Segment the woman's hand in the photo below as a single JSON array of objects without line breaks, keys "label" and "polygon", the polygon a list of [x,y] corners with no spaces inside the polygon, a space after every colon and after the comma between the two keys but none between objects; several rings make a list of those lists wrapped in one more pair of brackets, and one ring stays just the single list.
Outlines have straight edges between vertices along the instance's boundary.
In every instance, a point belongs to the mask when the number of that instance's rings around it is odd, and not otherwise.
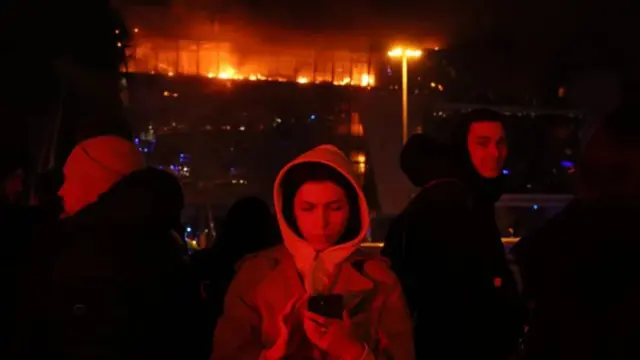
[{"label": "woman's hand", "polygon": [[279,334],[275,344],[270,348],[264,351],[263,352],[259,360],[277,360],[282,359],[286,355],[288,348],[289,336],[289,332],[291,321],[291,316],[297,307],[304,299],[298,299],[294,298],[287,305],[281,315],[279,322]]},{"label": "woman's hand", "polygon": [[310,312],[306,311],[304,315],[304,329],[309,339],[317,346],[333,356],[348,360],[358,360],[363,358],[367,350],[366,345],[354,339],[352,333],[351,322],[346,312],[343,316],[343,320],[329,319]]}]

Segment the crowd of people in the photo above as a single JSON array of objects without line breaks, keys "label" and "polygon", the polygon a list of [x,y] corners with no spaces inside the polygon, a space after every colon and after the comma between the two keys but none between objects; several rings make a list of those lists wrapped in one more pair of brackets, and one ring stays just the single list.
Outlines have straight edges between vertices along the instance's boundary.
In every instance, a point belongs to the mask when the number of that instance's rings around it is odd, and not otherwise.
[{"label": "crowd of people", "polygon": [[512,272],[495,220],[494,207],[504,188],[503,164],[508,154],[508,138],[499,113],[477,109],[461,116],[448,144],[421,134],[411,136],[400,155],[400,167],[419,191],[391,225],[381,254],[360,247],[370,228],[370,211],[349,159],[333,145],[322,145],[299,156],[280,171],[273,188],[273,213],[266,201],[253,197],[240,200],[231,207],[214,247],[188,254],[180,220],[185,201],[179,180],[168,172],[146,166],[136,146],[128,139],[104,134],[78,143],[64,164],[64,181],[60,188],[61,212],[50,200],[23,207],[18,200],[24,191],[25,169],[14,158],[2,164],[2,199],[0,214],[5,238],[1,261],[5,294],[0,301],[0,357],[8,359],[210,359],[214,360],[329,359],[362,360],[367,359],[631,359],[640,356],[637,349],[640,294],[637,261],[640,250],[632,225],[640,212],[640,127],[623,107],[602,121],[586,146],[577,173],[578,183],[575,200],[543,227],[520,240],[513,250],[519,272]]}]

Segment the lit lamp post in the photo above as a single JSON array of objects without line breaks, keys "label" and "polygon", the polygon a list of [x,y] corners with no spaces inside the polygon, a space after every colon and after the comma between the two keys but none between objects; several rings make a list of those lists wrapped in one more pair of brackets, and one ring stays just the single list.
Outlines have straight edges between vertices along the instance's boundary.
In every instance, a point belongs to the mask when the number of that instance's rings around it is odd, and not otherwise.
[{"label": "lit lamp post", "polygon": [[407,142],[408,136],[408,58],[419,58],[422,54],[421,50],[405,48],[395,48],[387,53],[389,57],[396,58],[401,58],[402,62],[402,126],[403,144]]}]

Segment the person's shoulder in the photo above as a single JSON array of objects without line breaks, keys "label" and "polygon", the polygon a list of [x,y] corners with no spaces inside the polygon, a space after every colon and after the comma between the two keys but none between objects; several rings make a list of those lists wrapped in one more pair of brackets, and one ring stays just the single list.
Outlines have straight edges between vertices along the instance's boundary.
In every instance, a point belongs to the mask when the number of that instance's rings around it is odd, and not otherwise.
[{"label": "person's shoulder", "polygon": [[388,285],[392,285],[399,283],[395,274],[392,270],[390,261],[381,255],[377,254],[371,254],[361,250],[358,250],[354,256],[351,264],[356,267],[360,267],[359,272],[368,277],[374,282]]},{"label": "person's shoulder", "polygon": [[259,252],[247,255],[240,260],[236,265],[236,274],[231,287],[242,296],[247,296],[250,298],[264,280],[279,264],[283,255],[286,250],[282,244]]},{"label": "person's shoulder", "polygon": [[58,219],[34,225],[28,235],[31,240],[30,246],[35,249],[31,250],[40,249],[38,251],[49,252],[51,247],[56,248],[61,247],[70,242],[70,238],[76,236],[76,231],[74,231],[74,227],[68,219]]},{"label": "person's shoulder", "polygon": [[245,256],[235,265],[238,272],[255,272],[263,274],[267,273],[275,268],[280,262],[287,251],[283,244],[263,250],[259,252],[250,254]]},{"label": "person's shoulder", "polygon": [[433,209],[466,207],[470,205],[471,198],[466,187],[458,181],[453,179],[452,180],[446,179],[425,187],[414,197],[405,210],[409,214],[428,212],[433,211]]},{"label": "person's shoulder", "polygon": [[466,201],[469,197],[468,189],[460,181],[453,179],[445,179],[435,182],[422,190],[420,194],[424,199],[428,199],[432,201],[445,201],[449,202],[454,201]]}]

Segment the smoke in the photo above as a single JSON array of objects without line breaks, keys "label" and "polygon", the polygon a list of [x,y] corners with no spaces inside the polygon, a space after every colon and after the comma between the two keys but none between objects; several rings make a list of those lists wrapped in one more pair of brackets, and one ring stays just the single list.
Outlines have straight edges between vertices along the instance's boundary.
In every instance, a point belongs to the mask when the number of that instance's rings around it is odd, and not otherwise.
[{"label": "smoke", "polygon": [[399,15],[379,14],[386,9],[367,4],[367,0],[359,0],[346,2],[330,1],[313,3],[313,7],[308,2],[290,2],[285,0],[253,1],[237,2],[229,0],[208,1],[202,0],[174,0],[170,6],[156,7],[126,7],[123,11],[130,27],[138,26],[156,34],[194,40],[230,39],[244,47],[257,47],[267,44],[272,45],[276,44],[287,48],[332,47],[368,50],[373,43],[388,43],[409,42],[413,45],[434,46],[442,46],[451,31],[446,19],[432,15],[437,20],[429,21],[421,17],[413,20],[405,18],[399,20]]}]

